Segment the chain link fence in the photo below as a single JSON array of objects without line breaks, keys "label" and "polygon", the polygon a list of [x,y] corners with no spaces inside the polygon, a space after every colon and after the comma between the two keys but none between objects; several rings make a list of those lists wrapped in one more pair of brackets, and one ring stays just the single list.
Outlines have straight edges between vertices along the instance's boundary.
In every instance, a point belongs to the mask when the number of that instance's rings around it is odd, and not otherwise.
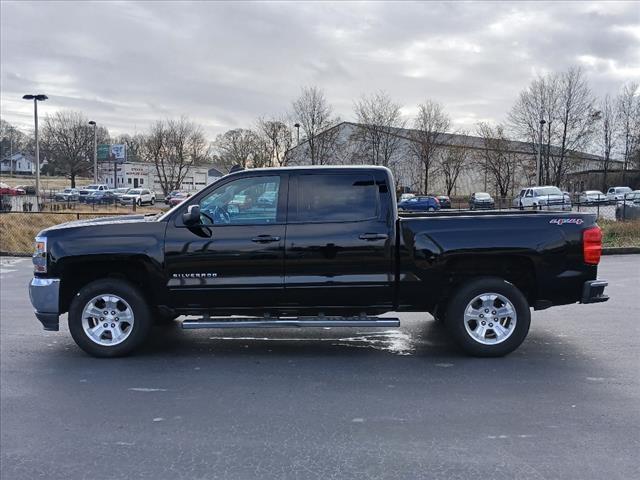
[{"label": "chain link fence", "polygon": [[[609,200],[606,196],[591,198],[577,195],[573,197],[567,196],[562,200],[549,196],[522,201],[520,197],[497,198],[487,202],[477,202],[473,203],[469,197],[455,197],[450,199],[450,209],[455,211],[494,210],[502,211],[507,210],[533,210],[590,213],[596,215],[597,220],[635,220],[640,219],[640,193],[633,192],[622,196],[616,200]],[[447,211],[448,208],[441,208],[441,211]]]},{"label": "chain link fence", "polygon": [[[163,205],[152,207],[144,207],[113,205],[88,205],[75,202],[45,202],[39,205],[40,211],[29,211],[27,196],[13,197],[23,200],[18,209],[4,209],[0,215],[0,254],[9,255],[23,255],[32,253],[34,238],[39,231],[54,225],[71,221],[117,215],[158,213],[169,208]],[[514,198],[497,199],[486,205],[472,204],[469,198],[451,198],[451,209],[442,209],[441,212],[452,211],[466,211],[495,210],[501,211],[538,210],[548,211],[592,213],[602,222],[617,222],[625,220],[640,221],[640,193],[634,192],[617,201],[609,201],[604,199],[572,201],[568,198],[559,202],[553,199],[540,197],[535,205],[522,205],[518,197]],[[2,196],[0,201],[5,201],[6,196]]]}]

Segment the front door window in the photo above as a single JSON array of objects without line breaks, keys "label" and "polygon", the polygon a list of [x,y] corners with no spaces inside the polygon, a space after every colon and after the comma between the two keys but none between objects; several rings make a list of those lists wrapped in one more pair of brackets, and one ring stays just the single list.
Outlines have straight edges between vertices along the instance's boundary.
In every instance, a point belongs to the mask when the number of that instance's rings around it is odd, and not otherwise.
[{"label": "front door window", "polygon": [[280,187],[280,176],[263,176],[243,178],[225,184],[214,190],[200,201],[201,221],[203,225],[250,225],[273,224],[278,222],[278,199]]}]

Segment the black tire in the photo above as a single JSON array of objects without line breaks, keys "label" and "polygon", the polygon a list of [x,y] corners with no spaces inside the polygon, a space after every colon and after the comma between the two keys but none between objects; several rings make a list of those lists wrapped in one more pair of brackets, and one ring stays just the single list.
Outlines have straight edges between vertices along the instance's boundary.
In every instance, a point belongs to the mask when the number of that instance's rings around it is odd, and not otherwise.
[{"label": "black tire", "polygon": [[155,204],[155,200],[153,197],[150,202],[151,205],[154,205]]},{"label": "black tire", "polygon": [[[530,309],[527,300],[520,290],[512,284],[503,279],[495,277],[481,277],[470,281],[460,287],[449,301],[446,312],[445,321],[448,330],[458,345],[468,354],[480,357],[499,357],[509,354],[522,344],[528,333],[530,325]],[[485,293],[495,293],[503,296],[513,305],[517,318],[513,331],[503,342],[489,345],[481,343],[472,337],[465,327],[465,319],[464,314],[468,304],[477,296]]]},{"label": "black tire", "polygon": [[[97,357],[118,357],[128,355],[140,345],[146,338],[149,332],[152,322],[149,305],[143,295],[137,287],[127,281],[118,279],[102,279],[91,282],[80,290],[73,299],[69,308],[68,323],[70,332],[77,345],[88,354]],[[107,293],[117,295],[128,303],[134,315],[134,320],[131,332],[121,343],[111,346],[107,346],[96,343],[85,333],[82,323],[82,313],[85,305],[95,297]]]}]

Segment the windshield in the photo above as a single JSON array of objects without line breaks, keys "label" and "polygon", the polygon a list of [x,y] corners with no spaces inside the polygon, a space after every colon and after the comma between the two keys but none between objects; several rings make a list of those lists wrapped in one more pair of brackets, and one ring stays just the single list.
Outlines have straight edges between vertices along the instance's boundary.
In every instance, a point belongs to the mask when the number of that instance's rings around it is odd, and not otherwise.
[{"label": "windshield", "polygon": [[489,194],[487,193],[480,192],[475,194],[475,197],[479,199],[487,199],[491,198]]},{"label": "windshield", "polygon": [[140,192],[142,191],[137,189],[133,189],[129,191],[126,193],[134,195],[142,193]]},{"label": "windshield", "polygon": [[563,195],[559,188],[557,187],[549,186],[551,187],[544,187],[538,188],[534,190],[536,194],[536,195],[540,196],[553,195]]}]

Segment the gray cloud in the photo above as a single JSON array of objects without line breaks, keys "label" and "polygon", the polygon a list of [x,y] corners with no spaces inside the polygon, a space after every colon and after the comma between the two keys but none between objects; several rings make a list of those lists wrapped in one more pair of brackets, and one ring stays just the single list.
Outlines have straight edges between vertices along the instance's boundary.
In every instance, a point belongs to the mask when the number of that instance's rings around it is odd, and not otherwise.
[{"label": "gray cloud", "polygon": [[251,125],[259,115],[284,113],[303,84],[322,86],[338,115],[350,120],[353,99],[382,88],[404,105],[408,116],[424,98],[434,98],[444,103],[459,127],[468,128],[477,120],[502,121],[518,93],[538,73],[564,69],[573,63],[584,66],[597,94],[616,91],[623,82],[640,78],[640,13],[639,3],[580,3],[576,2],[522,3],[367,3],[139,2],[1,2],[1,117],[28,129],[32,123],[30,105],[20,99],[25,92],[45,92],[50,98],[42,107],[43,114],[64,108],[79,109],[115,133],[144,131],[153,119],[186,115],[203,124],[211,137],[229,128]]}]

